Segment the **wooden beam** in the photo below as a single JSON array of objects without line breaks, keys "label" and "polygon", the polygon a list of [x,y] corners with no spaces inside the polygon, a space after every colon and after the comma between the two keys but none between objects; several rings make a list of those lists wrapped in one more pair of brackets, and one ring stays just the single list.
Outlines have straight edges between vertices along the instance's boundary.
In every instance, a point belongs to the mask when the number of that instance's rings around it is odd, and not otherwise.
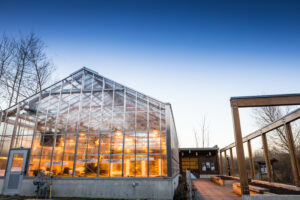
[{"label": "wooden beam", "polygon": [[255,170],[254,163],[252,155],[252,151],[251,142],[249,139],[247,142],[248,149],[249,159],[250,171],[251,175],[250,173],[252,179],[255,179]]},{"label": "wooden beam", "polygon": [[285,131],[288,142],[288,146],[289,152],[292,168],[293,176],[295,185],[298,186],[300,185],[299,182],[299,172],[298,168],[299,164],[297,165],[298,160],[297,157],[294,142],[293,136],[291,128],[290,123],[286,123],[288,124],[285,124]]},{"label": "wooden beam", "polygon": [[223,170],[223,160],[222,151],[220,151],[220,175],[223,175],[224,171]]},{"label": "wooden beam", "polygon": [[232,111],[234,128],[235,142],[236,150],[237,154],[237,158],[239,171],[240,179],[241,193],[244,194],[249,194],[248,178],[246,168],[244,152],[243,145],[242,133],[240,124],[240,120],[238,108],[233,103],[232,106]]},{"label": "wooden beam", "polygon": [[231,172],[231,176],[236,176],[234,162],[233,157],[232,148],[230,148],[230,158]]},{"label": "wooden beam", "polygon": [[300,103],[300,94],[288,94],[284,95],[267,95],[259,96],[239,97],[233,97],[232,96],[231,101],[234,101],[235,105],[240,108],[241,107],[256,107],[271,106],[275,106],[294,105],[299,105]]},{"label": "wooden beam", "polygon": [[228,164],[227,155],[226,151],[224,151],[225,161],[225,175],[228,175],[229,176]]},{"label": "wooden beam", "polygon": [[[257,130],[254,132],[248,135],[243,138],[243,142],[246,142],[260,136],[265,133],[269,132],[284,125],[285,123],[289,123],[296,120],[300,118],[300,109],[298,109],[294,111],[272,123],[266,126],[261,129]],[[235,143],[231,143],[231,144],[221,149],[221,151],[222,151],[235,147]]]},{"label": "wooden beam", "polygon": [[267,141],[266,134],[262,134],[262,140],[264,152],[265,163],[266,165],[268,177],[268,181],[270,182],[274,182],[272,170],[269,154],[268,146]]}]

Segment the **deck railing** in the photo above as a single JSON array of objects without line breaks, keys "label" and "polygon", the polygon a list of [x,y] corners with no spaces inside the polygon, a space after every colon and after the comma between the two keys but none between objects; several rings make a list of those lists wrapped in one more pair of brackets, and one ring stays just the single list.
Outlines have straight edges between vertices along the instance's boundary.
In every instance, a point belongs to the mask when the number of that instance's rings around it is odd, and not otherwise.
[{"label": "deck railing", "polygon": [[[300,118],[300,109],[295,110],[294,112],[290,113],[274,122],[244,137],[242,137],[239,113],[239,108],[244,107],[259,107],[272,106],[295,105],[300,105],[300,94],[292,94],[288,95],[273,95],[265,96],[243,97],[235,97],[230,99],[233,117],[235,142],[221,149],[219,158],[220,164],[220,173],[222,174],[236,176],[234,165],[234,161],[232,149],[236,146],[236,151],[238,164],[239,174],[241,184],[242,194],[249,194],[248,181],[248,176],[246,168],[246,164],[243,145],[247,142],[250,170],[250,178],[255,180],[255,171],[251,141],[256,138],[261,137],[263,148],[263,155],[267,173],[268,182],[274,182],[274,175],[272,169],[269,149],[266,134],[276,129],[284,130],[283,136],[286,141],[287,150],[289,155],[292,168],[293,179],[295,186],[299,187],[300,185],[299,181],[300,171],[299,162],[297,158],[294,140],[291,125],[291,123]],[[223,163],[223,153],[225,157],[225,163]],[[230,161],[227,162],[226,158],[230,158]],[[229,151],[230,156],[226,157]],[[230,165],[230,171],[228,166],[228,165]],[[224,169],[224,164],[225,166],[225,172]]]}]

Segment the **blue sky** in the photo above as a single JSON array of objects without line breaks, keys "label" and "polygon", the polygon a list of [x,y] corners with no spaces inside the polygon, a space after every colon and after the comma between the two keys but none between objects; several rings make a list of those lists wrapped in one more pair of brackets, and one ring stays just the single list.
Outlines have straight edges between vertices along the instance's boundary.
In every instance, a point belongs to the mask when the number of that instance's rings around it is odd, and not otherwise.
[{"label": "blue sky", "polygon": [[[195,145],[193,133],[193,129],[198,126],[203,114],[209,119],[211,137],[210,141],[211,145],[217,144],[221,147],[233,142],[233,133],[229,97],[234,96],[285,93],[299,93],[300,51],[300,1],[257,0],[247,1],[157,1],[113,1],[17,1],[13,0],[7,1],[0,0],[0,31],[16,37],[34,30],[47,43],[47,53],[57,68],[54,79],[58,81],[83,66],[87,66],[103,75],[165,102],[170,102],[173,107],[181,147]],[[243,134],[247,134],[256,128],[251,116],[251,110],[241,110]]]}]

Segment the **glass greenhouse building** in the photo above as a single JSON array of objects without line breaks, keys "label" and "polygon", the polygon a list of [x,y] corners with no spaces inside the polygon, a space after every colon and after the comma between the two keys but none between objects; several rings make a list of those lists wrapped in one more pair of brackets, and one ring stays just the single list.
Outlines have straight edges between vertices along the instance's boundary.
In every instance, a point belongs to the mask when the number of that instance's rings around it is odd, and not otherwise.
[{"label": "glass greenhouse building", "polygon": [[[53,175],[53,195],[60,196],[76,196],[108,198],[152,198],[171,199],[177,185],[179,170],[178,143],[175,125],[170,103],[164,103],[148,96],[103,77],[96,72],[86,68],[82,68],[68,77],[45,89],[39,93],[1,112],[0,137],[0,183],[3,189],[1,193],[10,194],[33,195],[34,189],[32,182],[33,177],[42,171]],[[116,183],[121,186],[113,187]],[[165,191],[158,187],[165,187]]]}]

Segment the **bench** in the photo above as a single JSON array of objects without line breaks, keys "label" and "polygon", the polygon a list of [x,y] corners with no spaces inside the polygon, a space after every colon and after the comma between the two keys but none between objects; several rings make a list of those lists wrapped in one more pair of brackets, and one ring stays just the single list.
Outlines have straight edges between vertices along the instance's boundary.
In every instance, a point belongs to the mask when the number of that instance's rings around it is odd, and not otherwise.
[{"label": "bench", "polygon": [[[269,189],[261,187],[249,185],[249,190],[250,194],[262,194],[266,195],[269,194],[273,194],[269,192]],[[240,183],[234,182],[236,183],[232,183],[232,185],[234,193],[235,193],[239,195],[243,195],[241,193],[241,190]]]}]

